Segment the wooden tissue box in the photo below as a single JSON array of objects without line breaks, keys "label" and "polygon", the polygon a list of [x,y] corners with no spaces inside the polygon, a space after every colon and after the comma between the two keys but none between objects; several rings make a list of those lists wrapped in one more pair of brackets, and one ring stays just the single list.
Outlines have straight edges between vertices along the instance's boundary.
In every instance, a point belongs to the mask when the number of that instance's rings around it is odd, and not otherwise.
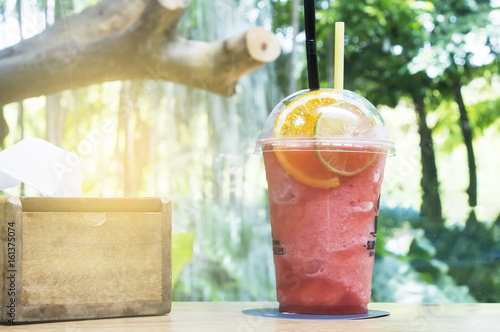
[{"label": "wooden tissue box", "polygon": [[0,306],[1,322],[9,323],[64,320],[163,314],[171,311],[171,202],[162,198],[73,198],[17,197],[0,197]]}]

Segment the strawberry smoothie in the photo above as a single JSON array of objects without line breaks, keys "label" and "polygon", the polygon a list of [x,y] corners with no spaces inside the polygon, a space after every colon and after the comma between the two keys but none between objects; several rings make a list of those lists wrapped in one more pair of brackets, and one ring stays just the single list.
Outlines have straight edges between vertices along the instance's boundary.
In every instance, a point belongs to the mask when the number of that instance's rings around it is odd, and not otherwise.
[{"label": "strawberry smoothie", "polygon": [[277,296],[281,311],[304,314],[361,314],[367,312],[371,293],[371,279],[374,260],[380,193],[386,157],[395,153],[394,144],[390,141],[383,119],[375,106],[358,94],[347,90],[322,89],[300,91],[286,98],[274,108],[264,125],[261,137],[256,144],[256,152],[263,154],[268,187],[274,258],[276,272]]},{"label": "strawberry smoothie", "polygon": [[[280,305],[280,311],[307,314],[355,314],[366,313],[371,293],[371,281],[375,250],[376,232],[380,190],[387,153],[378,153],[377,157],[371,165],[360,173],[352,176],[339,176],[339,186],[327,188],[312,187],[300,182],[286,172],[271,149],[263,153],[268,184],[273,246],[277,288],[277,298]],[[301,150],[292,152],[300,155]],[[303,156],[315,157],[309,153]]]}]

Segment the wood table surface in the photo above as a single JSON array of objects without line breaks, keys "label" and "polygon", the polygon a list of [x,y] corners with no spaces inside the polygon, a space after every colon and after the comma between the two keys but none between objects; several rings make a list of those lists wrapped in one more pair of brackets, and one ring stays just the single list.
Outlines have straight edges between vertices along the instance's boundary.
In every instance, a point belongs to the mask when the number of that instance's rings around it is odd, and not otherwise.
[{"label": "wood table surface", "polygon": [[11,325],[0,325],[0,331],[62,331],[66,332],[93,331],[226,331],[357,331],[365,332],[378,331],[470,331],[474,332],[483,331],[500,331],[500,304],[413,304],[391,303],[373,303],[369,305],[369,309],[389,311],[390,316],[368,319],[344,321],[306,320],[298,320],[257,317],[243,314],[242,310],[248,309],[267,308],[277,307],[277,303],[267,302],[174,302],[172,306],[172,312],[167,315],[90,320]]}]

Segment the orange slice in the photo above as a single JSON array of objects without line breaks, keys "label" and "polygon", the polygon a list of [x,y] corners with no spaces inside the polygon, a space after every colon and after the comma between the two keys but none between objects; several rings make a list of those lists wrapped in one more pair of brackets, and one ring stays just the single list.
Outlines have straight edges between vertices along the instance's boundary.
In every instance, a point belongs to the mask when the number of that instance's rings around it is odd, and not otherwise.
[{"label": "orange slice", "polygon": [[[277,117],[273,130],[273,136],[283,138],[314,137],[314,133],[315,125],[321,113],[320,109],[325,106],[335,103],[338,99],[339,93],[332,90],[315,90],[300,96],[285,107],[281,113]],[[285,170],[295,179],[309,186],[323,188],[334,187],[339,185],[339,176],[327,168],[319,159],[314,146],[304,148],[300,148],[300,151],[291,151],[298,149],[284,146],[279,146],[274,149],[276,157]]]}]

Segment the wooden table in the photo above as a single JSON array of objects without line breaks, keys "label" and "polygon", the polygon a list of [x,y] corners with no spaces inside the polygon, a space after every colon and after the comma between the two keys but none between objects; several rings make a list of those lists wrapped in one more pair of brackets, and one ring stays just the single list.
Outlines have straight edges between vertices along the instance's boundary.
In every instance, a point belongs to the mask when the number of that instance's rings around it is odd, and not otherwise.
[{"label": "wooden table", "polygon": [[0,326],[0,331],[63,331],[68,332],[91,331],[184,331],[280,331],[359,331],[364,332],[371,331],[471,331],[475,332],[484,331],[500,331],[500,304],[456,304],[430,305],[387,303],[376,303],[370,304],[369,309],[390,311],[390,316],[371,319],[344,321],[293,320],[286,319],[264,318],[242,314],[241,310],[250,309],[276,307],[277,303],[261,302],[174,302],[171,314],[163,316],[135,317],[80,321],[45,323],[10,326]]}]

